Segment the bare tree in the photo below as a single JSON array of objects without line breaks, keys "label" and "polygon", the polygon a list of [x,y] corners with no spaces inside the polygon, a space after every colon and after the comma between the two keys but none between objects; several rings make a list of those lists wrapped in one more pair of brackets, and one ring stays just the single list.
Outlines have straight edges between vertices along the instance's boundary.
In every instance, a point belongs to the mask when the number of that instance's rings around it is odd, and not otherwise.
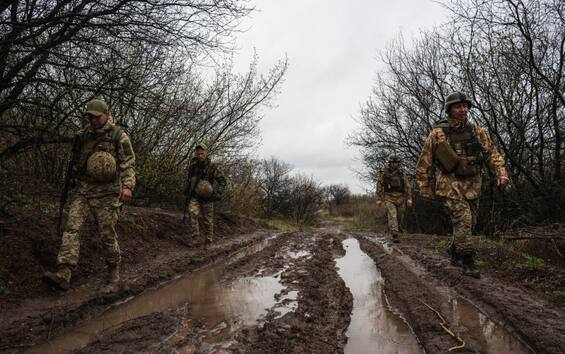
[{"label": "bare tree", "polygon": [[280,212],[283,205],[288,202],[289,189],[291,180],[290,173],[292,169],[291,165],[274,157],[260,161],[260,168],[258,178],[259,186],[263,195],[263,207],[265,216],[270,217],[274,215],[277,211]]},{"label": "bare tree", "polygon": [[389,153],[399,154],[408,167],[414,166],[425,137],[435,121],[444,117],[443,100],[450,91],[460,90],[469,93],[475,104],[471,118],[486,127],[506,156],[513,182],[512,191],[504,201],[506,215],[528,214],[530,222],[561,217],[563,210],[560,200],[565,196],[563,184],[565,111],[564,99],[565,35],[565,6],[563,2],[550,0],[497,0],[493,1],[473,0],[454,0],[446,3],[452,17],[439,29],[425,32],[409,46],[400,38],[380,54],[387,69],[379,73],[371,96],[361,111],[359,119],[361,129],[350,138],[350,143],[361,147],[365,168],[362,174],[369,181],[373,181]]}]

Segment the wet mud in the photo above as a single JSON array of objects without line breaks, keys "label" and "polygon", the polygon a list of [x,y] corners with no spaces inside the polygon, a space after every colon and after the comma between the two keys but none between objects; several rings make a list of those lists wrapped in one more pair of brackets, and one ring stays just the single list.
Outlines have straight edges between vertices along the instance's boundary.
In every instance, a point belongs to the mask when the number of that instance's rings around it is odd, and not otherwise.
[{"label": "wet mud", "polygon": [[480,280],[464,277],[447,259],[405,242],[394,244],[387,242],[385,235],[344,233],[338,224],[326,223],[319,228],[306,232],[284,233],[266,230],[230,235],[218,240],[212,247],[180,246],[168,248],[142,260],[139,254],[129,256],[137,259],[136,265],[125,270],[122,287],[108,292],[97,282],[78,284],[70,292],[26,299],[7,307],[0,324],[0,352],[58,353],[63,352],[88,353],[422,353],[446,353],[450,349],[458,353],[562,353],[565,346],[565,311],[524,291],[485,276]]},{"label": "wet mud", "polygon": [[[464,348],[457,349],[457,352],[500,353],[514,353],[553,352],[547,347],[538,349],[530,338],[522,335],[522,331],[527,329],[521,325],[513,323],[499,313],[502,308],[482,307],[467,299],[468,292],[462,290],[459,285],[466,282],[473,282],[475,289],[492,284],[490,296],[503,292],[504,285],[484,277],[480,280],[462,276],[460,270],[449,265],[449,261],[441,257],[431,258],[436,262],[431,262],[420,249],[416,250],[404,243],[393,246],[383,238],[376,235],[359,237],[363,249],[367,251],[375,261],[386,280],[385,291],[391,300],[406,317],[428,353],[441,353],[464,343]],[[446,283],[446,274],[453,274],[457,279],[452,282]],[[425,265],[435,263],[437,267],[433,272]],[[454,339],[442,325],[442,323],[456,335]],[[544,318],[538,314],[537,319]],[[484,300],[479,304],[487,304]],[[522,309],[514,308],[517,312]]]},{"label": "wet mud", "polygon": [[389,353],[408,354],[423,353],[410,327],[400,315],[394,312],[390,308],[383,290],[384,280],[372,259],[360,249],[359,243],[354,237],[342,241],[347,254],[337,260],[338,273],[345,281],[353,296],[353,309],[351,317],[351,322],[346,333],[348,340],[344,350],[346,354],[381,353]]},{"label": "wet mud", "polygon": [[488,274],[484,274],[479,280],[467,277],[463,277],[458,269],[449,265],[449,260],[422,248],[403,243],[399,247],[402,251],[447,287],[469,300],[493,321],[508,332],[513,333],[537,353],[563,353],[565,346],[565,306],[553,303],[538,295],[514,284],[508,284]]},{"label": "wet mud", "polygon": [[45,297],[27,299],[11,307],[3,313],[3,320],[0,324],[0,352],[16,352],[43,343],[56,337],[74,327],[105,312],[117,303],[137,295],[177,276],[214,262],[271,236],[275,232],[267,231],[259,231],[254,233],[236,235],[220,240],[214,245],[207,249],[200,247],[176,247],[143,262],[134,267],[124,267],[121,284],[118,288],[108,291],[99,279],[94,279],[91,283],[76,287],[65,293],[61,293],[47,289]]}]

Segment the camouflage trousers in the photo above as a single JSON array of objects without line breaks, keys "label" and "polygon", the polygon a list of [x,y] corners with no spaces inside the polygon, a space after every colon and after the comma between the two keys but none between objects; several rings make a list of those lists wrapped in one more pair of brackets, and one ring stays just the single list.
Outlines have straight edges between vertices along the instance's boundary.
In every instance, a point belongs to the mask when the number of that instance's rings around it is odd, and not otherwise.
[{"label": "camouflage trousers", "polygon": [[456,247],[457,249],[464,250],[474,250],[474,246],[471,241],[472,231],[476,223],[479,205],[479,199],[469,200],[460,200],[447,198],[444,203],[444,205],[447,209],[453,226],[453,237],[452,242]]},{"label": "camouflage trousers", "polygon": [[58,265],[68,265],[74,267],[78,263],[81,239],[80,231],[91,212],[94,216],[106,255],[106,261],[109,266],[118,265],[121,261],[121,256],[116,233],[116,225],[118,218],[118,212],[120,203],[118,199],[115,195],[97,198],[86,198],[83,194],[75,193],[71,201],[64,233],[63,232],[62,243],[58,254],[57,261]]},{"label": "camouflage trousers", "polygon": [[193,239],[199,239],[201,235],[200,230],[199,219],[201,216],[204,228],[204,239],[208,241],[212,241],[214,236],[214,222],[213,218],[214,214],[214,206],[212,202],[200,202],[196,200],[191,200],[189,204],[189,212],[191,225],[192,235]]},{"label": "camouflage trousers", "polygon": [[404,200],[397,201],[389,200],[385,199],[383,203],[386,212],[388,228],[390,232],[394,232],[399,233],[399,225],[402,225],[402,221],[404,216]]}]

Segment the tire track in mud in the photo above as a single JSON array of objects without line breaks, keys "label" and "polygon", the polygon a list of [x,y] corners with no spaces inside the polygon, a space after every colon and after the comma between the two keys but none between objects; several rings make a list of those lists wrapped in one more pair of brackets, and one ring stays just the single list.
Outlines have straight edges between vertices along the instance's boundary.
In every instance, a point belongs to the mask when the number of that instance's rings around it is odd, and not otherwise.
[{"label": "tire track in mud", "polygon": [[[104,332],[100,339],[83,349],[81,353],[111,352],[112,348],[125,348],[124,352],[202,353],[215,352],[250,353],[342,353],[346,340],[345,333],[349,324],[352,305],[352,297],[344,282],[336,272],[334,259],[344,253],[339,236],[317,233],[293,233],[282,235],[269,241],[268,246],[256,253],[229,264],[218,281],[228,286],[244,279],[278,278],[283,288],[275,294],[275,302],[254,325],[242,325],[238,318],[226,318],[213,327],[205,325],[195,314],[194,304],[189,302],[181,306],[130,321],[118,328]],[[141,339],[145,332],[152,340]],[[154,324],[163,320],[163,326]],[[289,297],[294,292],[295,298]]]},{"label": "tire track in mud", "polygon": [[[425,305],[427,304],[440,312],[444,312],[441,294],[432,287],[423,279],[414,273],[410,269],[390,255],[379,245],[362,237],[357,236],[361,249],[373,259],[385,280],[384,291],[391,305],[400,311],[413,330],[426,353],[445,353],[451,348],[459,344],[444,331],[436,314]],[[471,353],[476,352],[467,348],[456,352],[461,353]]]},{"label": "tire track in mud", "polygon": [[521,338],[537,353],[563,354],[565,348],[565,306],[553,304],[533,294],[528,293],[525,289],[520,289],[514,286],[505,284],[494,278],[483,276],[480,280],[462,276],[459,270],[450,266],[448,260],[429,251],[415,246],[401,244],[400,249],[424,267],[429,272],[442,282],[456,290],[460,294],[469,299],[491,318],[502,324]]},{"label": "tire track in mud", "polygon": [[[204,248],[188,248],[180,247],[175,254],[161,255],[134,269],[124,269],[122,286],[114,292],[107,293],[103,291],[98,283],[89,284],[62,294],[55,294],[47,301],[42,301],[36,309],[30,310],[27,303],[22,304],[23,310],[15,309],[1,317],[8,319],[0,324],[0,353],[12,353],[43,342],[60,334],[75,326],[104,312],[115,303],[140,294],[146,290],[172,278],[177,274],[189,272],[223,258],[237,251],[266,238],[269,234],[263,231],[251,234],[234,236],[209,248],[204,252]],[[34,301],[29,301],[33,307]],[[24,313],[23,319],[21,313]]]},{"label": "tire track in mud", "polygon": [[264,321],[255,326],[242,330],[236,336],[237,344],[229,349],[239,353],[342,353],[347,339],[345,333],[349,324],[353,301],[352,296],[345,284],[336,271],[334,258],[344,253],[339,236],[319,232],[306,234],[294,234],[285,247],[281,247],[282,252],[307,252],[307,255],[280,262],[281,257],[275,254],[269,255],[264,264],[267,268],[271,264],[288,264],[281,275],[281,282],[288,287],[286,291],[298,291],[297,306],[293,311],[280,316],[274,311],[269,312]]},{"label": "tire track in mud", "polygon": [[[437,256],[433,257],[426,251],[416,247],[402,243],[393,247],[381,237],[356,235],[362,249],[374,260],[385,279],[385,292],[392,306],[399,310],[410,324],[422,345],[427,353],[444,353],[459,344],[441,325],[444,318],[446,327],[465,342],[465,348],[455,350],[459,353],[530,353],[534,351],[541,353],[562,353],[562,341],[553,347],[551,345],[537,348],[522,333],[531,331],[535,333],[536,329],[522,327],[522,331],[515,330],[513,321],[508,320],[507,314],[492,307],[486,309],[482,305],[504,294],[506,286],[492,279],[476,279],[462,276],[461,270],[449,265],[449,260]],[[554,340],[564,335],[555,333],[563,322],[553,329],[549,336]],[[524,308],[510,303],[511,312],[518,313]],[[460,284],[466,284],[471,287],[467,289]],[[530,312],[522,316],[533,316]],[[555,350],[561,344],[561,349]]]}]

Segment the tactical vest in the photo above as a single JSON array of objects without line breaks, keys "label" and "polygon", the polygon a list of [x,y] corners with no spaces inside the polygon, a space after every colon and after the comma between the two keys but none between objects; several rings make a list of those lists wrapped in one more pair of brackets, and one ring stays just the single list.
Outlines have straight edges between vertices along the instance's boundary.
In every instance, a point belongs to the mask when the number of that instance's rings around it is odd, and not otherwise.
[{"label": "tactical vest", "polygon": [[404,175],[401,170],[397,170],[391,173],[387,168],[383,173],[383,189],[385,193],[404,192]]},{"label": "tactical vest", "polygon": [[481,145],[478,139],[475,126],[472,124],[468,124],[463,131],[456,130],[444,125],[440,126],[444,133],[448,139],[449,144],[460,160],[454,172],[457,177],[468,177],[476,175],[480,172],[482,161]]},{"label": "tactical vest", "polygon": [[[108,152],[115,160],[118,167],[118,151],[119,141],[123,131],[122,127],[114,126],[112,130],[107,130],[103,133],[99,135],[89,130],[84,131],[81,137],[82,147],[78,165],[79,169],[78,174],[85,177],[92,177],[87,175],[87,164],[90,157],[97,152]],[[118,168],[116,167],[115,176],[117,177]]]}]

